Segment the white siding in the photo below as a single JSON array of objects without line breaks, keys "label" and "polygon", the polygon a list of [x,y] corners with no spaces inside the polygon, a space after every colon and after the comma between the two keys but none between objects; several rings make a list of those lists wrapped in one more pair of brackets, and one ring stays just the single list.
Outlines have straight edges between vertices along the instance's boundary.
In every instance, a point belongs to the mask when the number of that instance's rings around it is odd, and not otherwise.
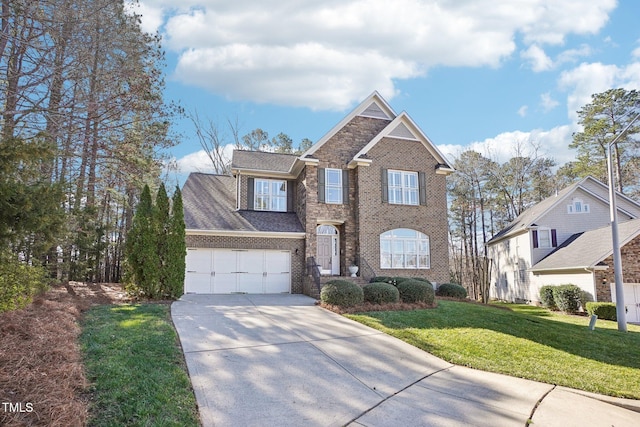
[{"label": "white siding", "polygon": [[529,282],[529,274],[526,270],[531,267],[530,261],[531,257],[531,246],[529,234],[525,232],[510,239],[502,241],[488,247],[488,255],[493,260],[491,278],[491,290],[490,294],[492,298],[510,301],[530,301]]},{"label": "white siding", "polygon": [[593,272],[582,270],[584,271],[579,271],[561,274],[541,274],[535,275],[531,274],[531,301],[535,303],[540,303],[539,292],[540,287],[547,285],[555,285],[572,284],[578,286],[587,294],[588,300],[596,300],[595,280]]}]

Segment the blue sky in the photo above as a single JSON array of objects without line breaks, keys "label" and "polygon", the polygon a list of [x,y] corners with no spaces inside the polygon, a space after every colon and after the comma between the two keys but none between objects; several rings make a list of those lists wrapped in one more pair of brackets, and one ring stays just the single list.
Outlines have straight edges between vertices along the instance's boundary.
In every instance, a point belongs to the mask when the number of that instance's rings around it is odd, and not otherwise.
[{"label": "blue sky", "polygon": [[[316,141],[362,100],[377,89],[398,113],[405,110],[450,160],[466,149],[474,149],[496,160],[505,161],[521,147],[527,155],[545,155],[562,164],[574,157],[568,148],[572,133],[578,130],[576,111],[590,101],[590,95],[615,87],[640,90],[640,2],[632,0],[433,0],[340,0],[312,1],[290,0],[235,1],[199,0],[144,0],[134,9],[141,15],[144,30],[162,34],[168,60],[165,98],[178,101],[184,108],[224,127],[227,119],[239,121],[241,135],[260,127],[274,137],[281,131],[292,137],[296,145],[303,137]],[[176,129],[183,134],[182,141],[169,152],[181,169],[180,180],[190,171],[212,171],[188,121],[176,123]]]}]

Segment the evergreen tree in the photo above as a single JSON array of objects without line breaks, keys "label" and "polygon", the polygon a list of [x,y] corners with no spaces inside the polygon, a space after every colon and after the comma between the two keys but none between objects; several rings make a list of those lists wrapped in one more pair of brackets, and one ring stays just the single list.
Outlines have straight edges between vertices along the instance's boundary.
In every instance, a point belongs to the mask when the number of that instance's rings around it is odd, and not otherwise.
[{"label": "evergreen tree", "polygon": [[133,289],[146,297],[155,298],[159,295],[160,263],[157,251],[158,241],[157,226],[149,187],[145,184],[127,240],[126,248]]},{"label": "evergreen tree", "polygon": [[169,233],[171,216],[170,215],[170,209],[169,200],[164,183],[161,183],[156,196],[155,219],[157,242],[157,252],[159,264],[159,293],[164,297],[168,292],[168,266],[171,255],[167,237]]},{"label": "evergreen tree", "polygon": [[165,271],[166,289],[170,297],[177,298],[183,293],[183,289],[185,276],[186,263],[185,259],[186,255],[186,239],[183,206],[181,192],[177,185],[172,198],[172,214],[170,218],[170,224],[166,238],[169,257],[165,266]]}]

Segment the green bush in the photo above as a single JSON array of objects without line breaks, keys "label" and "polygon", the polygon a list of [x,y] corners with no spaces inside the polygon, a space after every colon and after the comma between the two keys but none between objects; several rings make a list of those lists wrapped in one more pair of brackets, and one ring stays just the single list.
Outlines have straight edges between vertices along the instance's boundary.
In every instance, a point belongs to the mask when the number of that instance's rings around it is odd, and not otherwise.
[{"label": "green bush", "polygon": [[407,303],[424,302],[432,305],[435,299],[435,294],[433,288],[430,284],[427,284],[423,281],[408,279],[397,284],[397,286],[400,296],[401,301]]},{"label": "green bush", "polygon": [[597,315],[599,319],[617,321],[617,317],[616,304],[611,302],[586,302],[586,310],[589,315]]},{"label": "green bush", "polygon": [[380,282],[375,282],[366,285],[362,288],[364,296],[364,301],[376,304],[393,303],[399,302],[399,292],[397,288],[390,283]]},{"label": "green bush", "polygon": [[351,282],[343,280],[333,280],[328,282],[322,287],[321,294],[321,301],[324,303],[344,307],[348,307],[360,304],[364,301],[364,294],[361,287]]},{"label": "green bush", "polygon": [[395,278],[390,276],[377,276],[370,279],[370,283],[385,283],[394,284],[395,282]]},{"label": "green bush", "polygon": [[36,266],[30,266],[12,258],[9,256],[4,257],[0,257],[0,312],[23,308],[30,303],[36,294],[47,290],[47,274],[44,268]]},{"label": "green bush", "polygon": [[577,312],[580,306],[581,290],[578,286],[570,284],[563,285],[560,285],[553,288],[553,299],[555,304],[560,311],[571,313]]},{"label": "green bush", "polygon": [[399,277],[395,277],[391,278],[394,280],[396,286],[401,283],[405,281],[411,280],[412,279],[407,277],[403,277],[397,276]]},{"label": "green bush", "polygon": [[436,296],[448,297],[460,299],[464,299],[467,297],[467,293],[466,289],[462,286],[458,284],[450,283],[446,283],[439,286],[436,292]]},{"label": "green bush", "polygon": [[539,292],[540,296],[540,300],[543,306],[551,310],[556,310],[557,308],[555,303],[553,293],[553,289],[556,287],[551,285],[546,285],[541,287]]}]

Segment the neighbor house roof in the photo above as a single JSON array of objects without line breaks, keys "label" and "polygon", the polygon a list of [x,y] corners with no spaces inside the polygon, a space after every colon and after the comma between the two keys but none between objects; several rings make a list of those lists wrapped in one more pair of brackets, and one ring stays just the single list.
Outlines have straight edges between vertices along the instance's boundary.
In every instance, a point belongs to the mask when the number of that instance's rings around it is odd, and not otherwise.
[{"label": "neighbor house roof", "polygon": [[[537,221],[554,207],[576,191],[579,188],[589,193],[596,198],[608,204],[608,197],[606,193],[608,187],[598,180],[588,175],[587,177],[563,189],[556,194],[545,199],[526,210],[499,232],[490,239],[487,243],[489,245],[525,231],[534,226]],[[625,206],[634,208],[640,212],[640,204],[617,192],[617,197],[623,201]],[[625,210],[621,202],[618,206],[618,210],[623,211],[633,218],[638,216]],[[594,189],[598,189],[597,193],[591,190]]]},{"label": "neighbor house roof", "polygon": [[[549,272],[561,270],[590,269],[597,268],[600,263],[613,253],[611,227],[607,226],[581,233],[574,234],[552,252],[529,269],[533,272]],[[624,222],[618,225],[619,240],[622,247],[640,234],[640,218]]]},{"label": "neighbor house roof", "polygon": [[186,232],[194,231],[224,234],[236,232],[253,233],[304,233],[302,226],[295,213],[289,212],[276,212],[241,210],[236,210],[235,203],[236,180],[232,176],[197,173],[191,173],[185,183],[182,191],[185,219]]}]

